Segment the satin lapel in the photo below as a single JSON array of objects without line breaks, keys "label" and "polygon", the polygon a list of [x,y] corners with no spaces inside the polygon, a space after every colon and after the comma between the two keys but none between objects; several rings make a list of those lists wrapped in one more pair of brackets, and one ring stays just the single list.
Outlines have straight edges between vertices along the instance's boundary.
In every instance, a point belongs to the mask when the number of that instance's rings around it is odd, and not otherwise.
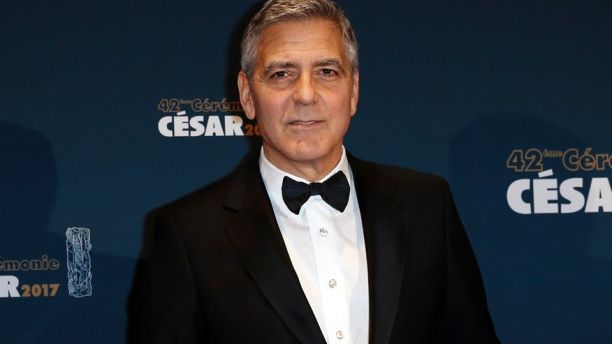
[{"label": "satin lapel", "polygon": [[392,332],[397,311],[404,268],[406,233],[406,210],[385,196],[385,189],[392,187],[384,184],[385,176],[376,175],[374,171],[363,163],[351,157],[350,163],[354,175],[363,226],[368,266],[370,317],[370,343],[387,343]]},{"label": "satin lapel", "polygon": [[226,206],[236,212],[226,226],[226,231],[244,265],[264,295],[283,321],[302,343],[326,343],[293,268],[275,219],[272,208],[256,163],[243,169],[243,173],[236,178],[236,183],[226,199]]}]

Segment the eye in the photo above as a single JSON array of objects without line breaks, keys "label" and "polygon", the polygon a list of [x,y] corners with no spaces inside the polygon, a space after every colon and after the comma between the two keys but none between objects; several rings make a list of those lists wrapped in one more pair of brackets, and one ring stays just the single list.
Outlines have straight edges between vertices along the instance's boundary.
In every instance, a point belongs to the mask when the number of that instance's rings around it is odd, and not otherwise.
[{"label": "eye", "polygon": [[270,79],[281,79],[285,78],[289,76],[289,73],[285,71],[277,71],[273,73],[272,73],[270,77]]},{"label": "eye", "polygon": [[338,76],[338,72],[336,70],[329,68],[322,68],[320,71],[320,73],[323,77],[328,78],[332,78]]}]

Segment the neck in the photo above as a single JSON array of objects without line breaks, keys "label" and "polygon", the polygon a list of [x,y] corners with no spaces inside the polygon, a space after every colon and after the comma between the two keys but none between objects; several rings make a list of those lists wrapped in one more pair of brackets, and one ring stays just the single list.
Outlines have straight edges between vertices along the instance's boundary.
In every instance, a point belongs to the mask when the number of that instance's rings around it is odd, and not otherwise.
[{"label": "neck", "polygon": [[310,160],[302,160],[298,161],[292,160],[288,160],[275,154],[264,145],[263,150],[265,156],[267,160],[279,169],[285,172],[304,179],[310,182],[317,182],[327,175],[339,162],[342,156],[342,145],[326,156],[321,158]]}]

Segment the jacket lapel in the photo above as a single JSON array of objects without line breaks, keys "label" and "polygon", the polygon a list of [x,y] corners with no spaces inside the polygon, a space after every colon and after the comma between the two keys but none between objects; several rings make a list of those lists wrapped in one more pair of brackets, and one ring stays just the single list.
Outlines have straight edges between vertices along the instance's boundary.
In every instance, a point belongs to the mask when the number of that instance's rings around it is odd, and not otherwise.
[{"label": "jacket lapel", "polygon": [[353,172],[359,205],[362,219],[368,266],[370,317],[370,343],[387,343],[392,332],[398,307],[401,285],[403,277],[405,254],[405,244],[407,213],[405,209],[388,197],[393,191],[394,185],[385,185],[387,178],[378,174],[372,166],[349,155],[349,161]]},{"label": "jacket lapel", "polygon": [[253,158],[248,164],[239,171],[234,185],[226,198],[226,208],[236,213],[228,222],[225,227],[229,237],[244,265],[263,294],[287,326],[295,335],[301,343],[326,343],[293,268],[273,213],[272,207],[259,172],[257,159]]}]

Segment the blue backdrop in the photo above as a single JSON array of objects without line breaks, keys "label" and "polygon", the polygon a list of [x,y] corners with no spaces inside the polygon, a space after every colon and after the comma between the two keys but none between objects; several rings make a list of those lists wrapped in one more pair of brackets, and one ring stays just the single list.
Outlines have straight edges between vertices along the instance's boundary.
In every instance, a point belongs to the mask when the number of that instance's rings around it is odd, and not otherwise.
[{"label": "blue backdrop", "polygon": [[[119,343],[125,340],[128,300],[139,255],[147,240],[149,211],[215,179],[232,169],[256,142],[257,128],[242,117],[235,88],[240,34],[254,7],[255,1],[8,1],[0,7],[0,105],[0,342],[5,343]],[[496,329],[503,343],[606,343],[612,340],[612,196],[610,189],[612,104],[612,4],[608,1],[445,1],[423,2],[384,0],[378,1],[339,1],[356,28],[360,43],[361,93],[359,108],[345,143],[349,150],[361,158],[419,169],[444,176],[451,182],[457,204],[480,264]],[[66,230],[75,227],[89,229],[89,236],[67,245]],[[86,283],[90,273],[92,294],[69,291],[78,281]]]}]

